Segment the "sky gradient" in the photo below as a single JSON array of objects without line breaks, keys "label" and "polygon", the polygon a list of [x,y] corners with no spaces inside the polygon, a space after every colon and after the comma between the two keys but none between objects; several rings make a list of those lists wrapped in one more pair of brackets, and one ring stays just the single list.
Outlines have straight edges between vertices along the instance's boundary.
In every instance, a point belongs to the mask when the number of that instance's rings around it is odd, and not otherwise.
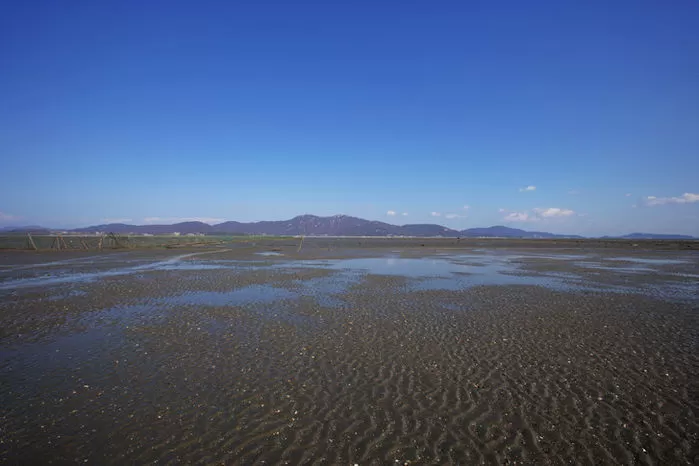
[{"label": "sky gradient", "polygon": [[4,2],[0,7],[0,226],[33,224],[63,228],[118,221],[128,223],[170,223],[184,219],[256,221],[286,219],[304,213],[320,215],[346,214],[393,223],[438,223],[457,229],[498,224],[557,233],[596,235],[641,232],[699,234],[699,2],[693,0],[535,1],[408,2],[135,2]]}]

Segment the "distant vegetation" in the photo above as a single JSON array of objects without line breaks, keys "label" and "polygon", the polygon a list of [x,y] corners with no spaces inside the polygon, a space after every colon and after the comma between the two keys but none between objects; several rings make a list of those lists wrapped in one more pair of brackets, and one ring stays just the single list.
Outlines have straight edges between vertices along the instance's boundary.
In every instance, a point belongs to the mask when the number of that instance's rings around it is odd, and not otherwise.
[{"label": "distant vegetation", "polygon": [[171,248],[232,243],[246,243],[254,244],[260,240],[275,241],[289,239],[289,237],[276,237],[253,235],[216,235],[194,236],[156,235],[145,236],[141,235],[106,235],[46,234],[32,235],[17,232],[0,236],[0,249],[12,249],[23,250],[27,249],[48,250],[88,250],[111,249],[152,248]]},{"label": "distant vegetation", "polygon": [[[583,238],[578,235],[564,235],[541,231],[529,231],[500,225],[483,228],[472,228],[458,230],[435,224],[416,224],[394,225],[385,222],[373,221],[345,215],[322,217],[311,215],[301,215],[288,220],[252,222],[248,223],[229,221],[214,225],[198,222],[185,222],[173,224],[153,225],[104,224],[70,230],[62,233],[93,235],[112,233],[120,235],[196,235],[222,237],[229,237],[257,235],[282,236],[385,236],[465,238],[472,237],[525,238],[553,239],[558,238]],[[691,236],[645,233],[633,233],[629,235],[614,237],[624,239],[695,239]],[[59,232],[45,228],[33,226],[15,229],[15,232],[31,232],[37,234],[55,234]]]},{"label": "distant vegetation", "polygon": [[276,221],[265,221],[246,223],[230,221],[214,225],[198,222],[185,222],[168,225],[146,225],[104,224],[71,230],[71,233],[93,234],[110,232],[129,235],[140,234],[166,235],[171,234],[236,235],[307,236],[395,236],[418,237],[491,237],[536,238],[578,237],[574,235],[560,235],[544,232],[533,232],[501,226],[458,230],[435,224],[417,224],[395,225],[343,215],[337,215],[329,217],[322,217],[311,215],[301,215],[288,220]]}]

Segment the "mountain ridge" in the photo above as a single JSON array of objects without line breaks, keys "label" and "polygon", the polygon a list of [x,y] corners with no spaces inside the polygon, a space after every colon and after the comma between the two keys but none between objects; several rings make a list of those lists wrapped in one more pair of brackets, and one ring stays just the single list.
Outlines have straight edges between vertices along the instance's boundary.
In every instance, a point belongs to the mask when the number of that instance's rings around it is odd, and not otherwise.
[{"label": "mountain ridge", "polygon": [[694,237],[689,235],[671,234],[638,233],[633,233],[621,236],[608,236],[604,238],[625,239],[643,239],[647,240],[651,239],[666,240],[672,239],[679,240],[686,240],[697,239]]},{"label": "mountain ridge", "polygon": [[120,223],[99,225],[75,229],[70,231],[85,233],[108,231],[116,233],[155,234],[180,233],[180,234],[203,233],[291,235],[326,236],[401,236],[436,237],[529,237],[543,238],[564,237],[579,237],[575,235],[560,235],[544,232],[534,232],[506,227],[501,225],[485,228],[458,230],[435,224],[413,224],[395,225],[379,221],[373,221],[346,215],[337,215],[326,217],[304,214],[288,220],[248,222],[228,221],[212,225],[201,222],[184,222],[168,225],[129,225]]},{"label": "mountain ridge", "polygon": [[[337,215],[326,217],[307,214],[294,217],[288,220],[248,222],[228,221],[215,224],[193,221],[170,224],[135,225],[122,223],[102,224],[68,230],[60,230],[75,233],[84,233],[111,232],[119,234],[209,234],[273,235],[342,236],[403,236],[426,237],[453,237],[548,238],[584,238],[583,236],[559,234],[539,231],[531,231],[499,225],[458,230],[435,224],[413,224],[395,225],[379,221],[374,221],[346,215]],[[683,235],[640,233],[633,233],[623,236],[605,236],[601,238],[618,239],[698,239],[692,236]],[[3,227],[0,232],[21,232],[36,229],[47,232],[59,230],[39,227]]]}]

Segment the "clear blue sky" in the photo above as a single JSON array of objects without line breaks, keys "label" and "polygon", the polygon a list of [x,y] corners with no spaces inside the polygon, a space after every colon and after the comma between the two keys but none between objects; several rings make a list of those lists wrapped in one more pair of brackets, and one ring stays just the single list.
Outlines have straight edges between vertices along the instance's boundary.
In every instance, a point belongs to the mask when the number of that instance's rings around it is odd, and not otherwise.
[{"label": "clear blue sky", "polygon": [[27,224],[66,227],[116,221],[139,223],[199,218],[206,221],[284,219],[305,213],[328,215],[341,213],[396,223],[438,223],[457,228],[503,224],[521,228],[596,235],[645,231],[699,234],[699,2],[694,0],[534,1],[429,1],[275,2],[138,1],[2,2],[0,15],[0,225]]}]

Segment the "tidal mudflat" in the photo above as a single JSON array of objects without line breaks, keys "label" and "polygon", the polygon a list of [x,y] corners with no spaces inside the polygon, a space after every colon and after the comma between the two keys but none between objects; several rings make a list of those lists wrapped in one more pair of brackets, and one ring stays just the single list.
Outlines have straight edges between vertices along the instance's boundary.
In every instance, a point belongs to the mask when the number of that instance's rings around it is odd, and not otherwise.
[{"label": "tidal mudflat", "polygon": [[479,463],[696,464],[699,457],[699,255],[696,251],[642,251],[587,248],[487,248],[487,242],[477,248],[399,247],[314,247],[312,242],[299,251],[295,244],[275,249],[215,247],[188,251],[134,251],[79,255],[7,253],[0,260],[0,464],[268,463],[311,464],[475,464]]}]

